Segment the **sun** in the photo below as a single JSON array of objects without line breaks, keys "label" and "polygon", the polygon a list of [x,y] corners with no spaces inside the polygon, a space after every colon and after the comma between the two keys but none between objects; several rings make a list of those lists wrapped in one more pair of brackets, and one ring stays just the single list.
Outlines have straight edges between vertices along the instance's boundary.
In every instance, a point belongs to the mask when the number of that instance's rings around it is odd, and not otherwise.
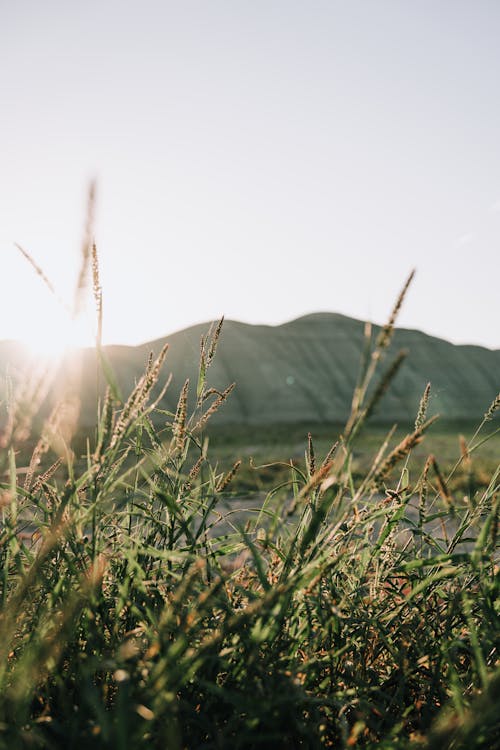
[{"label": "sun", "polygon": [[64,358],[66,354],[81,348],[94,347],[95,341],[91,323],[82,315],[75,319],[65,309],[51,310],[46,308],[37,312],[35,324],[27,327],[20,336],[20,341],[27,352],[30,356],[55,364]]}]

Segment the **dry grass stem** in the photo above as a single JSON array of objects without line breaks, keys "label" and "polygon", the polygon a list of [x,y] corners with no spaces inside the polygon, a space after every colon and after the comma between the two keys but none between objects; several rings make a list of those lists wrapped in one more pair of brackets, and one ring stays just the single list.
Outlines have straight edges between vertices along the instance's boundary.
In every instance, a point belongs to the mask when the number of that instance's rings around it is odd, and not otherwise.
[{"label": "dry grass stem", "polygon": [[15,247],[17,248],[39,276],[54,297],[60,301],[54,286],[47,276],[43,270],[36,262],[30,253],[27,252],[22,246],[17,243],[14,243]]},{"label": "dry grass stem", "polygon": [[212,415],[216,413],[222,404],[229,396],[237,384],[233,383],[225,389],[221,394],[202,415],[193,428],[193,432],[199,432],[205,427]]},{"label": "dry grass stem", "polygon": [[124,405],[121,413],[116,422],[110,442],[110,449],[114,449],[125,433],[127,429],[140,413],[148,400],[151,392],[154,386],[157,382],[168,350],[169,345],[165,344],[157,358],[140,379]]},{"label": "dry grass stem", "polygon": [[92,251],[94,244],[94,239],[93,235],[94,231],[96,184],[93,180],[89,185],[86,218],[81,248],[80,269],[78,275],[74,296],[73,315],[76,319],[81,312],[83,307],[85,294],[87,287],[91,262]]},{"label": "dry grass stem", "polygon": [[50,481],[50,480],[58,470],[62,466],[63,462],[61,458],[57,458],[55,462],[53,462],[49,468],[36,479],[33,485],[33,492],[37,492],[41,489],[43,485]]},{"label": "dry grass stem", "polygon": [[386,349],[392,339],[395,323],[409,287],[412,282],[415,275],[415,270],[412,270],[404,285],[402,290],[399,295],[395,305],[392,311],[388,322],[381,330],[378,336],[375,349],[380,350]]},{"label": "dry grass stem", "polygon": [[99,463],[105,448],[108,444],[113,431],[114,413],[114,400],[111,389],[108,385],[105,395],[99,422],[99,427],[98,438],[94,455],[94,462]]},{"label": "dry grass stem", "polygon": [[413,447],[420,443],[423,437],[423,433],[438,419],[438,414],[427,421],[420,427],[409,434],[397,445],[385,460],[381,466],[374,475],[372,481],[377,487],[381,487],[384,481],[389,475],[395,466],[402,460],[408,456]]},{"label": "dry grass stem", "polygon": [[435,456],[431,454],[428,459],[434,471],[439,494],[443,500],[447,503],[448,506],[452,504],[452,497],[450,493],[445,480],[440,469]]},{"label": "dry grass stem", "polygon": [[471,462],[471,458],[467,442],[463,434],[459,434],[459,443],[461,458],[466,465],[470,465]]},{"label": "dry grass stem", "polygon": [[336,440],[330,448],[321,465],[322,467],[327,464],[332,464],[334,456],[336,452],[339,445],[340,440]]},{"label": "dry grass stem", "polygon": [[367,419],[372,415],[376,407],[387,391],[391,383],[397,374],[401,366],[408,355],[408,350],[404,349],[399,351],[392,363],[382,377],[378,385],[368,403],[365,409],[365,413],[364,418]]}]

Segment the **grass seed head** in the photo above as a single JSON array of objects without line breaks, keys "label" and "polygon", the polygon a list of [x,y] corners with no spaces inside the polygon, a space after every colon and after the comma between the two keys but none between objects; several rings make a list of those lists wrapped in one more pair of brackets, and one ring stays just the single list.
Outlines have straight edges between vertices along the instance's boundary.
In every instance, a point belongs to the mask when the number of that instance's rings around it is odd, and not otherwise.
[{"label": "grass seed head", "polygon": [[429,381],[426,386],[420,402],[418,411],[415,423],[415,429],[418,429],[424,424],[426,417],[429,399],[431,387],[431,383]]},{"label": "grass seed head", "polygon": [[495,413],[500,407],[500,391],[490,405],[484,416],[484,421],[490,421],[493,417]]},{"label": "grass seed head", "polygon": [[189,379],[186,379],[179,398],[173,425],[173,436],[176,450],[180,454],[183,452],[186,438],[186,423],[187,407],[189,387]]},{"label": "grass seed head", "polygon": [[100,281],[99,264],[96,244],[95,241],[92,245],[92,269],[93,291],[96,313],[97,326],[96,343],[97,347],[100,348],[102,341],[102,326],[103,304],[103,300],[102,289]]},{"label": "grass seed head", "polygon": [[405,283],[399,295],[392,311],[388,322],[380,331],[376,344],[376,351],[386,349],[391,340],[394,330],[395,323],[409,287],[415,275],[415,270],[412,270]]},{"label": "grass seed head", "polygon": [[241,460],[237,460],[232,467],[226,474],[222,476],[216,487],[216,492],[223,492],[231,482],[238,471],[240,467],[242,462]]},{"label": "grass seed head", "polygon": [[311,477],[315,472],[315,458],[314,447],[311,433],[309,431],[308,436],[307,461],[308,462],[309,474]]},{"label": "grass seed head", "polygon": [[224,316],[222,316],[218,323],[212,336],[207,356],[207,366],[209,366],[213,359],[215,355],[218,343],[222,329],[224,321]]}]

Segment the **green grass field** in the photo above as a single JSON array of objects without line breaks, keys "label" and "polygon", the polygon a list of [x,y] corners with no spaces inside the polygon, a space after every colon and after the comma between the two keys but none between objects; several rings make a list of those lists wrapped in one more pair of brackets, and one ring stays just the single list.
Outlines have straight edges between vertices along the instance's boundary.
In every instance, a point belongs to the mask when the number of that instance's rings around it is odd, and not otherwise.
[{"label": "green grass field", "polygon": [[388,344],[401,297],[390,320],[367,355],[346,426],[292,426],[253,432],[232,427],[211,428],[210,418],[231,394],[210,389],[210,365],[215,356],[219,330],[211,330],[202,347],[194,413],[188,413],[188,385],[182,389],[175,412],[160,411],[152,396],[165,356],[150,361],[144,375],[124,403],[117,399],[109,372],[107,397],[98,407],[95,430],[86,439],[72,435],[64,399],[38,435],[33,435],[20,399],[11,398],[1,448],[0,613],[0,748],[232,748],[418,748],[458,750],[500,748],[499,689],[498,519],[500,482],[498,419],[499,398],[485,405],[476,425],[438,427],[427,414],[428,390],[415,407],[415,424],[394,430],[366,427],[373,399],[390,384],[370,390]]},{"label": "green grass field", "polygon": [[[319,453],[326,454],[331,446],[342,434],[344,424],[291,424],[293,425],[246,426],[213,426],[209,432],[211,458],[227,470],[237,457],[242,460],[242,466],[232,485],[234,490],[254,489],[271,490],[281,479],[285,481],[290,472],[289,461],[303,470],[309,432]],[[419,472],[429,453],[438,457],[444,473],[449,474],[461,453],[461,438],[469,440],[478,425],[471,422],[438,421],[432,426],[423,442],[415,447],[409,460],[408,469],[411,474]],[[470,460],[459,466],[450,482],[450,486],[457,494],[471,492],[487,485],[498,464],[500,453],[500,433],[494,424],[484,432],[485,442],[476,449]],[[369,424],[361,433],[352,451],[351,473],[359,480],[368,470],[382,443],[394,425]],[[411,430],[412,425],[397,425],[389,443],[394,447]]]}]

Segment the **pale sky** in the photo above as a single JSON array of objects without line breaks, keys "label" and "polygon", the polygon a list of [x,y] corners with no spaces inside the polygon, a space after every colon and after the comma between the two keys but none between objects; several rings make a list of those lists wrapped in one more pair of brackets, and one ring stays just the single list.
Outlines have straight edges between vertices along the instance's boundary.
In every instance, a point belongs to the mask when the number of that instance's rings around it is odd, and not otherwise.
[{"label": "pale sky", "polygon": [[280,323],[313,311],[333,311],[377,322],[385,321],[401,285],[414,266],[418,272],[398,323],[460,343],[476,343],[500,349],[500,3],[496,0],[328,0],[198,0],[159,1],[93,0],[0,0],[0,338],[55,339],[64,314],[13,244],[18,242],[36,258],[63,298],[70,300],[77,272],[88,182],[94,176],[98,186],[96,232],[104,295],[104,339],[109,343],[139,343],[221,315],[251,323]]}]

